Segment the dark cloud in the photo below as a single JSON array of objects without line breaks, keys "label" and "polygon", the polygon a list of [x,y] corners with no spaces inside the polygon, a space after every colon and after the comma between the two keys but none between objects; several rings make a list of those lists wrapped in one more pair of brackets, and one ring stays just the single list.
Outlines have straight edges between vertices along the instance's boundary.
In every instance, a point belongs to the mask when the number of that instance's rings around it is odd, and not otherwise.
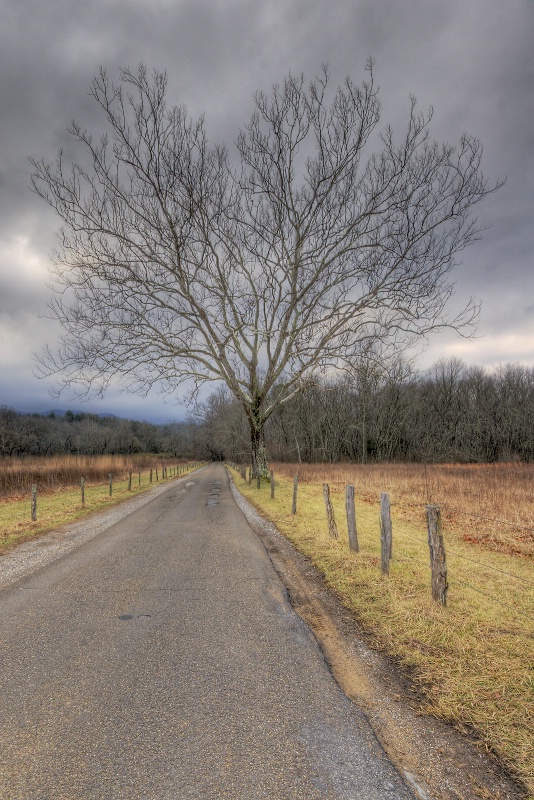
[{"label": "dark cloud", "polygon": [[[412,93],[423,109],[434,105],[433,135],[456,142],[464,130],[484,141],[485,167],[489,180],[506,177],[506,185],[480,208],[480,222],[492,226],[479,245],[466,251],[456,277],[459,306],[467,294],[482,298],[481,328],[486,338],[466,345],[449,336],[436,337],[424,359],[457,352],[455,343],[471,362],[491,363],[491,352],[499,351],[499,361],[519,359],[534,364],[533,316],[534,274],[532,261],[534,249],[534,4],[528,0],[470,0],[405,0],[270,0],[269,4],[242,0],[121,0],[87,0],[82,4],[63,0],[3,0],[0,39],[0,317],[2,391],[13,398],[24,383],[24,393],[43,394],[43,385],[31,378],[31,343],[51,332],[37,319],[37,309],[44,304],[47,260],[58,224],[50,210],[30,191],[29,155],[52,160],[58,148],[71,146],[66,130],[72,118],[97,131],[102,123],[89,93],[89,84],[101,65],[114,77],[121,66],[136,67],[139,62],[168,71],[171,101],[186,105],[194,115],[205,112],[210,140],[232,142],[252,110],[252,92],[281,80],[288,71],[314,76],[327,61],[334,86],[350,73],[359,82],[368,57],[375,57],[375,76],[381,88],[384,121],[404,127]],[[13,366],[7,351],[16,347],[18,354],[17,381],[12,380]],[[7,332],[18,329],[16,343]],[[123,394],[116,403],[128,403]],[[25,333],[32,318],[31,333]]]}]

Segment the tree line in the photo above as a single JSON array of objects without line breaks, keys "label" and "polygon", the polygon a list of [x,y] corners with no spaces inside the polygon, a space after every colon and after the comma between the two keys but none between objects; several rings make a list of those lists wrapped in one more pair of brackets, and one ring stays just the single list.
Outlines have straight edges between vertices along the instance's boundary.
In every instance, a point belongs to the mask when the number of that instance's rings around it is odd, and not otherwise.
[{"label": "tree line", "polygon": [[195,450],[199,449],[195,439],[197,428],[194,424],[178,422],[160,425],[111,417],[102,417],[92,414],[69,411],[63,416],[56,415],[20,414],[9,408],[0,408],[0,456],[51,456],[61,454],[101,455],[106,454],[163,453],[179,457],[192,458]]},{"label": "tree line", "polygon": [[[267,454],[271,460],[299,462],[388,461],[461,462],[534,461],[534,368],[509,363],[494,370],[466,366],[460,359],[439,360],[426,373],[417,372],[401,359],[392,364],[365,362],[341,378],[316,380],[272,414],[266,427]],[[8,408],[0,409],[0,456],[11,456],[71,454],[96,455],[106,454],[163,453],[178,457],[251,463],[250,425],[242,406],[224,386],[198,405],[186,421],[161,425],[69,411],[64,417],[19,414]]]},{"label": "tree line", "polygon": [[[266,431],[268,453],[272,460],[309,462],[370,461],[491,462],[519,459],[525,461],[534,460],[534,369],[520,365],[506,364],[492,371],[479,367],[468,367],[460,359],[439,360],[429,371],[417,373],[401,360],[392,367],[364,362],[350,374],[333,380],[323,379],[279,409],[270,418]],[[204,440],[210,443],[213,457],[247,462],[249,449],[247,424],[239,405],[224,389],[208,397],[202,408]]]}]

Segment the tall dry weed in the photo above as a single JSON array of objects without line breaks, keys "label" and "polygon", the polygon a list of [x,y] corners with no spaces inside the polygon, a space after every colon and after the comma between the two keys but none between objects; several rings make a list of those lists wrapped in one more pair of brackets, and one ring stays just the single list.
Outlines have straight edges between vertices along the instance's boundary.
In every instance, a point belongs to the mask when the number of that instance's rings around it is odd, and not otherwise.
[{"label": "tall dry weed", "polygon": [[[83,476],[88,484],[105,481],[111,472],[117,480],[124,479],[130,471],[134,472],[152,467],[166,465],[166,460],[156,456],[135,454],[130,456],[120,455],[107,455],[93,456],[71,455],[49,457],[5,458],[0,460],[0,499],[13,499],[27,495],[32,484],[36,484],[40,494],[78,485]],[[173,459],[171,463],[175,464],[180,459]]]},{"label": "tall dry weed", "polygon": [[382,492],[388,492],[394,505],[401,506],[409,517],[421,516],[426,504],[433,503],[440,505],[445,526],[464,540],[495,550],[534,558],[534,465],[520,463],[466,464],[297,464],[277,463],[272,466],[277,474],[291,478],[298,472],[300,482],[309,483],[327,482],[340,487],[353,483],[357,496],[370,502],[375,502]]}]

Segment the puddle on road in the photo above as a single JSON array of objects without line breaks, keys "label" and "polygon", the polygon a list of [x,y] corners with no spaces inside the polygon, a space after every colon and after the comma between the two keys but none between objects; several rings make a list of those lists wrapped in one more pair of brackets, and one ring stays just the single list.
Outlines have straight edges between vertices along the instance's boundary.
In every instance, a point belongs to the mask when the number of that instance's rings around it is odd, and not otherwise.
[{"label": "puddle on road", "polygon": [[214,482],[206,503],[206,506],[209,507],[217,506],[219,503],[219,498],[221,491],[221,487],[222,481],[214,481]]}]

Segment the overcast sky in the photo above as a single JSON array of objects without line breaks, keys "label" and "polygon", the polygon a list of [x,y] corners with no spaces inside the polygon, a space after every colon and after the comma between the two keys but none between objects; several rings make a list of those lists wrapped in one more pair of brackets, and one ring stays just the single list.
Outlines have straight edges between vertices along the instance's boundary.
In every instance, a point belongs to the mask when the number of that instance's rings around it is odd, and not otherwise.
[{"label": "overcast sky", "polygon": [[[87,94],[92,78],[103,65],[114,78],[122,65],[134,68],[140,63],[168,72],[170,101],[186,105],[193,116],[204,111],[210,142],[234,142],[239,127],[250,117],[254,89],[268,89],[290,71],[313,77],[328,62],[332,83],[340,83],[348,74],[358,83],[364,78],[366,60],[372,56],[383,108],[382,121],[404,129],[412,93],[422,110],[434,106],[433,137],[455,143],[464,131],[481,138],[484,145],[483,171],[490,179],[506,178],[506,185],[479,208],[479,221],[490,226],[482,241],[466,251],[455,276],[458,303],[473,295],[482,302],[478,339],[463,340],[448,333],[435,337],[417,363],[423,369],[441,357],[459,356],[468,364],[492,366],[511,361],[534,366],[534,0],[251,0],[0,0],[0,403],[24,411],[41,411],[56,407],[84,408],[79,401],[50,399],[46,382],[34,378],[32,352],[57,339],[58,329],[40,316],[45,310],[49,256],[59,224],[45,204],[30,191],[30,156],[52,160],[60,146],[69,147],[67,129],[72,119],[99,131],[100,119],[96,105]],[[86,409],[157,421],[183,417],[183,408],[153,395],[144,399],[111,390],[102,401],[93,401]]]}]

